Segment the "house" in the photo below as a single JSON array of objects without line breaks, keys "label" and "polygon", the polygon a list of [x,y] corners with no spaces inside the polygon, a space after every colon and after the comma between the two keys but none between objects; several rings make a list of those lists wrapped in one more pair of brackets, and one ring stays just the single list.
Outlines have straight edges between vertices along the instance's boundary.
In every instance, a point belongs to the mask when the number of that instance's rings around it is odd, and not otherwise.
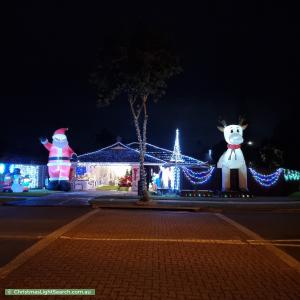
[{"label": "house", "polygon": [[[83,154],[78,157],[78,161],[76,165],[76,182],[74,188],[76,190],[92,189],[97,186],[108,185],[117,185],[120,178],[124,176],[128,173],[132,173],[132,190],[137,192],[139,177],[139,172],[140,152],[120,142],[118,142],[112,145],[93,152]],[[146,171],[160,170],[158,169],[165,164],[165,161],[148,154],[146,154],[144,162]]]},{"label": "house", "polygon": [[[75,180],[73,186],[74,190],[80,190],[93,189],[98,186],[109,185],[118,185],[119,179],[129,173],[132,175],[132,191],[137,191],[138,189],[140,156],[139,145],[136,141],[127,145],[117,142],[112,145],[93,152],[86,153],[78,156],[78,162],[74,165],[75,173]],[[179,190],[180,171],[177,166],[182,165],[193,167],[206,165],[201,161],[186,155],[181,154],[179,143],[179,132],[177,129],[174,150],[170,150],[147,143],[146,144],[146,152],[144,162],[148,186],[154,177],[159,178],[161,188],[175,190]]]}]

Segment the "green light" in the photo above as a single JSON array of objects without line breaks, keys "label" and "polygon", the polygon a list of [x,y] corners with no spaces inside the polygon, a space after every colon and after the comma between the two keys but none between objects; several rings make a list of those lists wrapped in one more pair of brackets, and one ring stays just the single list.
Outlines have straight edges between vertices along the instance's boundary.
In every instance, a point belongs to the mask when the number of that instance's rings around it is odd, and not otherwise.
[{"label": "green light", "polygon": [[284,175],[285,181],[300,181],[300,172],[295,170],[284,169]]}]

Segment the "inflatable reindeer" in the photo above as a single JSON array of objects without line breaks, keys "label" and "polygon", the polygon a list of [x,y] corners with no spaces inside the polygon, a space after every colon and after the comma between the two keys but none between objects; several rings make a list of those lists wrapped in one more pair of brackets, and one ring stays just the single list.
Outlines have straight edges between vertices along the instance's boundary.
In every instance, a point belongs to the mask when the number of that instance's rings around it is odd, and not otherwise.
[{"label": "inflatable reindeer", "polygon": [[222,168],[222,191],[228,191],[231,189],[230,178],[230,169],[238,169],[239,175],[239,186],[240,190],[247,191],[247,169],[243,154],[241,149],[241,145],[243,142],[243,130],[247,129],[247,124],[243,125],[244,119],[240,118],[239,125],[229,125],[227,126],[225,120],[221,121],[222,127],[218,126],[219,130],[224,133],[224,137],[227,144],[227,150],[220,158],[217,165],[218,168]]}]

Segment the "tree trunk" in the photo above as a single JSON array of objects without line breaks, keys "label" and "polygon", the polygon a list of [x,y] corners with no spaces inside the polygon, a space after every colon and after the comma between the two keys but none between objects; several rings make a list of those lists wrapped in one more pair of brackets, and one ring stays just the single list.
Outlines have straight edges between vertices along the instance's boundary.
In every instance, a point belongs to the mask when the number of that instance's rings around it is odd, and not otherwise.
[{"label": "tree trunk", "polygon": [[142,170],[141,174],[142,186],[142,192],[144,196],[147,191],[146,174],[144,165],[144,161],[146,150],[146,133],[148,116],[146,115],[144,116],[143,125],[143,137],[141,141],[140,150],[140,169]]},{"label": "tree trunk", "polygon": [[140,155],[140,174],[141,190],[141,194],[142,196],[145,190],[145,178],[144,159],[144,152],[143,141],[140,128],[139,125],[138,119],[135,117],[134,118],[134,122],[136,130],[139,145]]},{"label": "tree trunk", "polygon": [[[141,107],[136,111],[135,111],[134,107],[135,99],[129,100],[133,117],[139,145],[140,155],[140,180],[141,188],[140,193],[141,199],[145,200],[149,200],[147,193],[146,176],[144,164],[144,160],[146,151],[146,143],[147,123],[148,119],[147,110],[146,106],[147,96],[143,96],[143,103]],[[144,114],[143,125],[141,129],[140,127],[139,118],[141,114],[142,108],[144,110]]]}]

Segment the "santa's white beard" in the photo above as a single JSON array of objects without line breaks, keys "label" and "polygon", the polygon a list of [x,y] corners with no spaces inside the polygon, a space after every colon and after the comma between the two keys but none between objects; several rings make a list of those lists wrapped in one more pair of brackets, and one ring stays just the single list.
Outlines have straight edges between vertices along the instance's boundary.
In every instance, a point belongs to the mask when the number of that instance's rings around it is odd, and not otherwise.
[{"label": "santa's white beard", "polygon": [[68,143],[67,139],[62,141],[53,140],[53,145],[59,148],[63,148],[68,145]]}]

